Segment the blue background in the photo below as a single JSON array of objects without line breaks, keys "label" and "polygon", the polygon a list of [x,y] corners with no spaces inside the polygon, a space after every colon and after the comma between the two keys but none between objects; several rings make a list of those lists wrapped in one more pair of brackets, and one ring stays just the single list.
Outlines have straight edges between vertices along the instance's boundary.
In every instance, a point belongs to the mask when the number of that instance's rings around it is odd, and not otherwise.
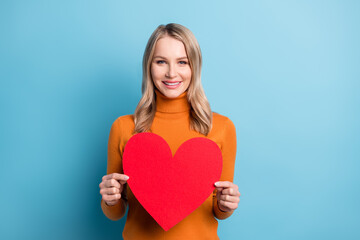
[{"label": "blue background", "polygon": [[101,211],[98,185],[106,171],[106,154],[108,134],[112,123],[118,116],[133,113],[141,94],[141,61],[146,42],[158,24],[174,22],[187,26],[197,37],[203,52],[203,84],[213,110],[231,118],[237,127],[238,150],[234,182],[238,184],[242,195],[239,207],[232,217],[220,222],[218,232],[221,239],[360,239],[360,211],[359,207],[360,113],[359,83],[360,79],[360,1],[187,1],[77,1],[0,1],[0,156],[1,210],[0,239],[120,239],[125,219],[115,222],[106,218]]}]

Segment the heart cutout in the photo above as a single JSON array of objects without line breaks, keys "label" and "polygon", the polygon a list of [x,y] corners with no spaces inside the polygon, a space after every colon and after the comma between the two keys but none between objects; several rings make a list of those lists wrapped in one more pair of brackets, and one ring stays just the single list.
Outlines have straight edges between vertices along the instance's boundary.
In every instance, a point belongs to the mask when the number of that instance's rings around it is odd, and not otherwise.
[{"label": "heart cutout", "polygon": [[163,138],[153,133],[139,133],[130,138],[125,147],[123,157],[123,167],[124,173],[130,177],[127,182],[133,193],[137,199],[144,208],[165,231],[167,231],[195,210],[208,198],[215,188],[214,183],[220,179],[222,168],[222,154],[220,149],[215,142],[209,139],[200,137],[190,139],[184,142],[177,150],[173,158],[169,145]]}]

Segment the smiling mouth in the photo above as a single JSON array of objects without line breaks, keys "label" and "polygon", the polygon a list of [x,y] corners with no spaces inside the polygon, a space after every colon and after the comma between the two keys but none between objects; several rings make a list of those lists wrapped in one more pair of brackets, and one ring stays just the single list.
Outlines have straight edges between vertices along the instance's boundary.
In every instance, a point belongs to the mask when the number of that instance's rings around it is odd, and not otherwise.
[{"label": "smiling mouth", "polygon": [[168,86],[175,86],[180,84],[182,82],[169,82],[163,81],[164,84]]}]

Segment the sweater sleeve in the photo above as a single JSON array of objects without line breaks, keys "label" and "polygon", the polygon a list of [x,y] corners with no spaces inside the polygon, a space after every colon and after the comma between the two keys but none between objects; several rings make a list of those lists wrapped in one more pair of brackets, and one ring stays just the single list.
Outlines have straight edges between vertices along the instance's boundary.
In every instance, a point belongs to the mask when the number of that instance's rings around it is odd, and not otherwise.
[{"label": "sweater sleeve", "polygon": [[[108,143],[108,147],[107,170],[107,174],[116,173],[123,173],[122,164],[122,158],[119,146],[120,146],[121,133],[121,129],[119,123],[119,119],[117,119],[112,125],[109,136]],[[101,207],[103,212],[105,216],[114,221],[118,220],[124,216],[126,211],[127,205],[127,201],[122,197],[119,202],[112,206],[107,205],[101,198]],[[124,192],[126,189],[124,186]]]},{"label": "sweater sleeve", "polygon": [[[234,125],[232,121],[227,117],[224,124],[224,129],[222,137],[223,139],[223,143],[221,147],[223,160],[223,167],[221,176],[219,181],[228,181],[233,182],[236,154],[236,130]],[[224,212],[221,210],[219,208],[215,190],[213,193],[213,211],[216,218],[221,219],[225,219],[232,215],[233,211],[228,212]]]}]

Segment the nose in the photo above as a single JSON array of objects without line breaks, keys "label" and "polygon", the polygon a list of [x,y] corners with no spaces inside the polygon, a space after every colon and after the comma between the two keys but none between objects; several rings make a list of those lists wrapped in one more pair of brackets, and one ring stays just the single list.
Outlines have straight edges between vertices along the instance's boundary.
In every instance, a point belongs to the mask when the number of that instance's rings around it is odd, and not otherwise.
[{"label": "nose", "polygon": [[170,78],[174,78],[176,75],[176,70],[174,65],[173,64],[169,64],[168,67],[168,69],[166,73],[166,77]]}]

